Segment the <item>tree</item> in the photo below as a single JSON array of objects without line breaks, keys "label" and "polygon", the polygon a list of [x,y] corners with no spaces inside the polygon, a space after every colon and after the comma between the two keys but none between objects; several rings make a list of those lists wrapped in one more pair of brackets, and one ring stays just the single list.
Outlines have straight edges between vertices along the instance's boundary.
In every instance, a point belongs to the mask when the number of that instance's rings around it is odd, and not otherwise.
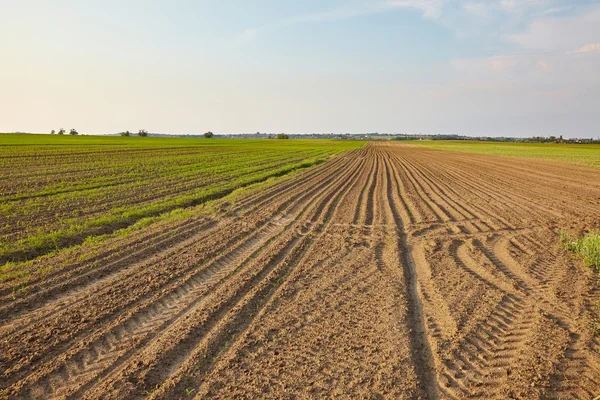
[{"label": "tree", "polygon": [[120,133],[121,136],[125,137],[129,137],[131,135],[130,131],[126,130],[126,131]]},{"label": "tree", "polygon": [[210,131],[205,133],[204,132],[204,137],[207,138],[213,138],[214,134]]},{"label": "tree", "polygon": [[51,130],[50,134],[51,132],[51,134],[55,134],[55,130],[53,130],[55,129]]},{"label": "tree", "polygon": [[65,133],[65,129],[61,128],[60,129],[58,132],[59,135],[63,135]]},{"label": "tree", "polygon": [[138,135],[142,137],[146,137],[148,136],[148,132],[144,129],[141,129],[138,131]]},{"label": "tree", "polygon": [[69,134],[72,135],[78,135],[78,131],[75,129],[73,128],[71,129]]},{"label": "tree", "polygon": [[289,139],[289,136],[287,134],[283,133],[279,133],[278,135],[277,133],[277,139]]}]

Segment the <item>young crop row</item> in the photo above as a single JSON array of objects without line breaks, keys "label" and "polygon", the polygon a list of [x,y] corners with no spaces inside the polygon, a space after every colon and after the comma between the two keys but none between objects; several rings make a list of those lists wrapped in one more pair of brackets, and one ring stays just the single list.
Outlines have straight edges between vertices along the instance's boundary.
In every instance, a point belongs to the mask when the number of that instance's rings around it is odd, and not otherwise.
[{"label": "young crop row", "polygon": [[[111,180],[83,177],[70,186],[63,186],[59,188],[45,189],[5,198],[5,204],[0,208],[5,215],[11,215],[11,211],[17,211],[17,215],[30,209],[35,209],[40,203],[55,211],[61,208],[70,209],[73,204],[82,206],[81,202],[87,202],[94,206],[107,202],[113,193],[118,199],[125,191],[128,198],[135,198],[136,190],[142,196],[158,197],[184,189],[202,186],[219,181],[228,180],[242,173],[249,173],[266,168],[276,167],[282,163],[281,159],[270,156],[256,161],[248,166],[248,159],[242,159],[220,165],[217,160],[184,168],[174,167],[168,170],[145,177],[130,177],[125,172],[123,177],[115,176]],[[298,162],[306,158],[306,154],[293,154],[286,161],[290,163]],[[328,156],[323,152],[318,152],[310,155],[314,157]],[[114,192],[107,190],[110,186],[119,188],[119,192]],[[151,187],[156,189],[148,191]]]},{"label": "young crop row", "polygon": [[340,152],[360,146],[361,142],[327,141],[210,140],[138,138],[126,138],[126,144],[115,143],[114,138],[62,137],[39,137],[42,144],[32,144],[30,135],[22,144],[15,143],[13,135],[1,135],[0,140],[0,208],[0,262],[27,260],[68,245],[80,243],[87,237],[107,233],[130,225],[143,218],[194,205],[223,196],[237,189],[320,162]]},{"label": "young crop row", "polygon": [[[11,200],[34,196],[49,195],[55,192],[75,190],[95,185],[100,186],[126,180],[144,180],[173,175],[178,169],[181,174],[187,171],[197,172],[206,170],[211,173],[217,163],[232,164],[232,160],[244,164],[244,157],[234,150],[205,153],[200,153],[197,148],[191,153],[179,154],[168,148],[160,151],[138,153],[132,149],[90,158],[65,158],[59,163],[54,159],[36,157],[26,158],[22,157],[0,160],[0,165],[5,164],[5,172],[0,179],[0,200]],[[263,159],[280,158],[281,151],[262,151],[251,154],[254,159]],[[306,153],[301,150],[298,154]],[[72,166],[79,166],[75,170]]]}]

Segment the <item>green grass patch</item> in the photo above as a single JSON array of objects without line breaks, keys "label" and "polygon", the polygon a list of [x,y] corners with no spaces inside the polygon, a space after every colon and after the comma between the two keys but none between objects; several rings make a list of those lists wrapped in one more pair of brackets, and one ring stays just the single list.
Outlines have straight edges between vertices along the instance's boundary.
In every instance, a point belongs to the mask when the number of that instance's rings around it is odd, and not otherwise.
[{"label": "green grass patch", "polygon": [[[593,267],[600,274],[600,232],[596,231],[587,233],[580,237],[570,235],[567,231],[562,231],[560,237],[562,245],[569,251],[578,256],[586,266]],[[600,335],[600,300],[595,307],[595,314],[592,329],[595,335]]]},{"label": "green grass patch", "polygon": [[424,141],[402,141],[397,143],[409,144],[439,150],[473,153],[499,155],[522,158],[530,158],[586,166],[600,168],[600,145],[592,144],[568,144],[546,143],[508,143],[469,141],[422,140]]},{"label": "green grass patch", "polygon": [[561,234],[561,242],[566,249],[580,257],[585,265],[595,268],[600,273],[600,232],[590,232],[580,237],[575,237],[568,234],[564,230]]}]

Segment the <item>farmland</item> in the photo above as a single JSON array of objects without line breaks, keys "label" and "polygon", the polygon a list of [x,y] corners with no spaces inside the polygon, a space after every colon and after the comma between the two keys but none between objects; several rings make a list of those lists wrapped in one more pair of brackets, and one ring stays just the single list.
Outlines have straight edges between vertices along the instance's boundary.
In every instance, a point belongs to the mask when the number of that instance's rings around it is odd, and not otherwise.
[{"label": "farmland", "polygon": [[0,135],[0,214],[2,218],[0,229],[0,262],[26,260],[64,246],[79,243],[83,238],[110,232],[130,225],[140,219],[224,196],[236,189],[324,161],[336,153],[360,145],[360,143],[259,141],[158,139],[154,138],[84,137],[25,135]]},{"label": "farmland", "polygon": [[[4,256],[35,248],[26,238],[41,234],[35,228],[39,219],[50,233],[77,220],[89,221],[167,203],[145,217],[168,211],[168,215],[115,235],[106,235],[36,257],[6,265],[0,288],[0,398],[108,398],[112,399],[233,398],[428,398],[432,399],[593,398],[600,393],[600,342],[594,327],[599,297],[598,274],[562,247],[561,232],[578,235],[600,227],[600,169],[532,157],[439,150],[420,145],[391,142],[265,141],[187,141],[139,143],[111,138],[111,144],[32,144],[3,147],[3,214],[8,218],[20,209],[8,207],[15,202],[32,205],[18,230],[6,226]],[[210,200],[210,207],[201,207],[189,198]],[[305,165],[287,176],[259,181]],[[225,190],[220,197],[210,197],[211,190]]]},{"label": "farmland", "polygon": [[427,140],[423,141],[411,141],[406,143],[417,145],[432,149],[494,155],[501,155],[520,158],[545,160],[600,168],[600,145],[595,144],[591,145],[547,143],[521,143],[505,142],[463,141],[450,141]]}]

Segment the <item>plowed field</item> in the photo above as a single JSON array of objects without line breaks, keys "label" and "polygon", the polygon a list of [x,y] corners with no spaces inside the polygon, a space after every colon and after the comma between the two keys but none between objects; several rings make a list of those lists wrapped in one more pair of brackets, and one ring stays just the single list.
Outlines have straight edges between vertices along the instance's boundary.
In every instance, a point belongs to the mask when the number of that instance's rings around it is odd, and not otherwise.
[{"label": "plowed field", "polygon": [[236,201],[223,214],[214,217],[200,216],[149,228],[128,238],[112,240],[91,261],[62,260],[60,254],[38,261],[53,266],[52,273],[30,280],[27,293],[16,298],[8,285],[0,286],[0,398],[166,399],[179,398],[498,398],[592,398],[600,394],[600,344],[591,327],[598,298],[597,276],[560,248],[559,233],[562,228],[598,227],[600,219],[600,171],[591,168],[490,155],[445,152],[390,143],[370,143]]}]

